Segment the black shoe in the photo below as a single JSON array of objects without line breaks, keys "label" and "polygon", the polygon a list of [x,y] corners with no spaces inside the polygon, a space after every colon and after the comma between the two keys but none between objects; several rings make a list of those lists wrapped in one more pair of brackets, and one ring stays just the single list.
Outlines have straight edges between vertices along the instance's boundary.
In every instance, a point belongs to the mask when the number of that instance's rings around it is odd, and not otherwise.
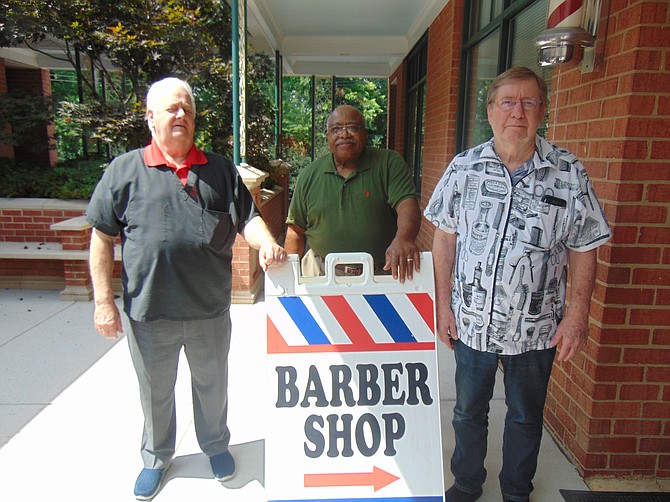
[{"label": "black shoe", "polygon": [[445,492],[445,502],[474,502],[481,497],[483,492],[481,488],[477,492],[471,493],[465,492],[455,487],[454,485]]}]

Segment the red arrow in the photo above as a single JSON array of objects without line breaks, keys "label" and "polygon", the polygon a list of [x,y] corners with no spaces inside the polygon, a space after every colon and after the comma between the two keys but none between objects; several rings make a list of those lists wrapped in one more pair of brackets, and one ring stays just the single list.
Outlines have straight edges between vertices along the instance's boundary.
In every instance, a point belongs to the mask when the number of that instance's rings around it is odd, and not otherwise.
[{"label": "red arrow", "polygon": [[374,486],[375,492],[400,478],[374,466],[372,472],[354,473],[307,474],[304,475],[304,487],[322,487],[345,486]]}]

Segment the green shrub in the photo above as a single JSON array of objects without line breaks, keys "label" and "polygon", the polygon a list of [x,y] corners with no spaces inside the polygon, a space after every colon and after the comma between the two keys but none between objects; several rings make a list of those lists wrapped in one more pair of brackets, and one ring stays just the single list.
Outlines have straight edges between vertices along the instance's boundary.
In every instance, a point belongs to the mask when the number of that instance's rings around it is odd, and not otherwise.
[{"label": "green shrub", "polygon": [[0,197],[19,198],[17,197],[36,198],[77,199],[89,199],[107,165],[107,161],[99,158],[90,158],[88,159],[77,159],[60,163],[53,168],[24,163],[16,163],[7,159],[0,160],[0,175],[4,181],[0,184]]}]

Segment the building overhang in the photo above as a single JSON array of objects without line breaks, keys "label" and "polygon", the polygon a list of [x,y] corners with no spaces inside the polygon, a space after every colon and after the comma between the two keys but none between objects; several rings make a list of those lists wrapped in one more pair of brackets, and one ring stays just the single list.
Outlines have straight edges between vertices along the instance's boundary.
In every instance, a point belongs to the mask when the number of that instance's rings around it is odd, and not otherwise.
[{"label": "building overhang", "polygon": [[[68,47],[64,41],[48,36],[43,40],[32,45],[36,48],[34,49],[25,45],[16,47],[6,48],[0,48],[0,58],[5,60],[5,67],[10,68],[43,68],[51,70],[73,70],[74,68],[66,56]],[[107,58],[103,58],[103,63],[105,67],[110,69],[114,67]],[[82,64],[86,64],[87,59],[82,57]]]},{"label": "building overhang", "polygon": [[273,55],[277,50],[282,57],[284,75],[318,75],[387,77],[392,74],[448,2],[448,0],[340,0],[336,2],[293,0],[247,0],[247,28],[249,44],[257,51]]}]

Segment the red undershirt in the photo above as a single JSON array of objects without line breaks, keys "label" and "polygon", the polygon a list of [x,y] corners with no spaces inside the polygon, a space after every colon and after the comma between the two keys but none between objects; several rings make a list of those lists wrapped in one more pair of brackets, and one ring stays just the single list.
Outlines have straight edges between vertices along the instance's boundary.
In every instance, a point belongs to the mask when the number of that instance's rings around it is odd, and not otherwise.
[{"label": "red undershirt", "polygon": [[183,166],[179,167],[167,160],[153,139],[144,152],[144,160],[148,167],[156,167],[165,165],[173,169],[183,185],[185,186],[192,164],[202,165],[208,162],[206,157],[203,152],[193,145],[190,150]]}]

